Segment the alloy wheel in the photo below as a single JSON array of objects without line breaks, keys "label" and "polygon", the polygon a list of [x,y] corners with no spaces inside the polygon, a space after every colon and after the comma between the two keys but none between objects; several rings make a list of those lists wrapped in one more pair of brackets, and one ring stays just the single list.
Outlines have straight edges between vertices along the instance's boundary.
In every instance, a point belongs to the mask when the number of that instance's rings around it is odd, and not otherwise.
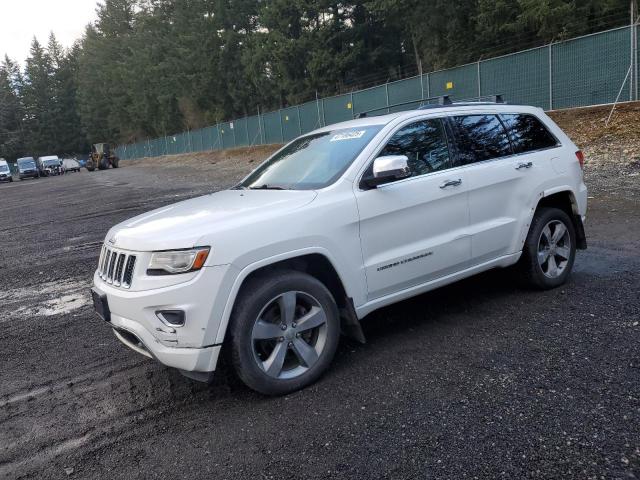
[{"label": "alloy wheel", "polygon": [[254,358],[260,368],[271,377],[281,379],[291,379],[302,375],[316,364],[327,342],[327,318],[324,310],[316,298],[306,293],[298,291],[288,291],[270,300],[261,311],[254,324],[251,335]]},{"label": "alloy wheel", "polygon": [[537,256],[539,265],[544,275],[550,278],[556,278],[562,275],[568,265],[571,254],[571,239],[568,228],[562,221],[556,220],[552,220],[546,224],[541,233],[538,244]]}]

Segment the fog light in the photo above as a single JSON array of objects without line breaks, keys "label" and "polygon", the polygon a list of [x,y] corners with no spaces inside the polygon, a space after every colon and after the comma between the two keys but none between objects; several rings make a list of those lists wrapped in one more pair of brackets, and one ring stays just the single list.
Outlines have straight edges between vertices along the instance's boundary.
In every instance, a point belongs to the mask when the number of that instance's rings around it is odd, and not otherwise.
[{"label": "fog light", "polygon": [[180,327],[184,326],[185,322],[185,312],[180,310],[164,310],[160,311],[156,311],[156,316],[166,325],[172,327]]}]

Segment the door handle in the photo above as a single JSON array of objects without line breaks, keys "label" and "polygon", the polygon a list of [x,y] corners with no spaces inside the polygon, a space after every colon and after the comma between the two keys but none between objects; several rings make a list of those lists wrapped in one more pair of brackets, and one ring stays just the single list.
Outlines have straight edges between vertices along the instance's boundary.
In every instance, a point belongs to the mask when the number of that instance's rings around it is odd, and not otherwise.
[{"label": "door handle", "polygon": [[442,189],[452,186],[457,186],[461,185],[462,181],[463,180],[460,179],[456,180],[449,180],[440,185],[441,190]]},{"label": "door handle", "polygon": [[532,163],[531,161],[526,163],[521,163],[516,166],[516,170],[527,169],[532,167]]}]

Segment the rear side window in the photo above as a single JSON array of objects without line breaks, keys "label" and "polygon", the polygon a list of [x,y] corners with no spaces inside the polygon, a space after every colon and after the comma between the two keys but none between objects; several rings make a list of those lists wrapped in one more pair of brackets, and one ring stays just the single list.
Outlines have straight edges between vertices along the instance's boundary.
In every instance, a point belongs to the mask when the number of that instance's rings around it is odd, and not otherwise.
[{"label": "rear side window", "polygon": [[488,160],[505,156],[512,154],[509,138],[502,124],[496,115],[467,115],[453,117],[453,121],[456,127],[460,141],[459,143],[461,163],[466,164]]},{"label": "rear side window", "polygon": [[413,123],[404,127],[394,134],[382,151],[378,156],[397,155],[406,155],[408,159],[408,164],[413,177],[450,168],[450,159],[445,130],[442,121],[438,119],[429,119]]},{"label": "rear side window", "polygon": [[511,137],[515,153],[521,153],[558,146],[558,141],[548,130],[542,122],[533,115],[525,114],[506,114],[501,117]]}]

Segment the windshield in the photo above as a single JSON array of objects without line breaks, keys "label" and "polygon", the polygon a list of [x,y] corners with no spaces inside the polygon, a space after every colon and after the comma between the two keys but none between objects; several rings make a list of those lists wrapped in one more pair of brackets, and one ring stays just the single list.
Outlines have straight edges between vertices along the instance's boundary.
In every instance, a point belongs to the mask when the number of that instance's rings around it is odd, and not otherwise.
[{"label": "windshield", "polygon": [[42,162],[44,166],[59,166],[60,163],[59,160],[46,160]]},{"label": "windshield", "polygon": [[32,160],[27,160],[25,161],[18,161],[18,164],[19,168],[24,169],[34,168],[35,170],[35,162]]},{"label": "windshield", "polygon": [[7,165],[0,165],[0,172],[5,172],[9,171],[9,169]]},{"label": "windshield", "polygon": [[357,156],[371,140],[381,129],[383,125],[374,125],[335,130],[300,137],[292,142],[249,175],[237,188],[262,189],[290,189],[303,190],[323,188],[335,182],[346,170]]}]

